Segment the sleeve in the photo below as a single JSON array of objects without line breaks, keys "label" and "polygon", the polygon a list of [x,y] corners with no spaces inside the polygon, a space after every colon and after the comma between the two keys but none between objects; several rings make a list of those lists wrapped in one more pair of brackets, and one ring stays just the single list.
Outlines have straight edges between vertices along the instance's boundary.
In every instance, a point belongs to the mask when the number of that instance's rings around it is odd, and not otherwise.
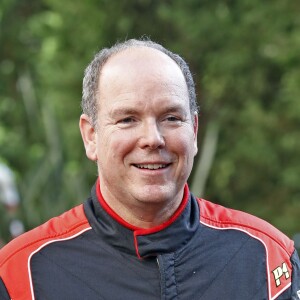
[{"label": "sleeve", "polygon": [[297,251],[295,250],[291,258],[292,267],[293,267],[292,275],[292,279],[291,294],[292,294],[291,299],[294,300],[299,300],[300,298],[300,260]]},{"label": "sleeve", "polygon": [[9,300],[11,299],[8,293],[3,281],[2,280],[0,276],[0,299],[3,300]]}]

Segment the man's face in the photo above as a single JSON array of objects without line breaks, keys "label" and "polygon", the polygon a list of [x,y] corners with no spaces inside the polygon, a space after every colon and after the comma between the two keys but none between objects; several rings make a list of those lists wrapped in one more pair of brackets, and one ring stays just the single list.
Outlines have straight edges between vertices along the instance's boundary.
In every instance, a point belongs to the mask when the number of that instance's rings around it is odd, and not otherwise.
[{"label": "man's face", "polygon": [[124,51],[110,58],[103,68],[100,77],[98,98],[99,104],[96,129],[92,135],[93,145],[87,149],[87,154],[90,159],[97,161],[101,191],[108,203],[113,201],[122,202],[128,206],[165,203],[179,205],[182,198],[184,185],[191,171],[194,157],[197,151],[196,137],[198,124],[196,115],[191,116],[187,89],[185,81],[180,69],[169,57],[159,51],[147,48],[133,48]]}]

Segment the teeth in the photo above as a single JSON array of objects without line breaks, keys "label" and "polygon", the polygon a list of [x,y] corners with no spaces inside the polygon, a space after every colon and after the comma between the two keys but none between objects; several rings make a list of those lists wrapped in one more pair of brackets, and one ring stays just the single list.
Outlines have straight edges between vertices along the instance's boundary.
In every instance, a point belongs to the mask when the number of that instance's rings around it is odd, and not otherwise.
[{"label": "teeth", "polygon": [[154,170],[166,167],[166,164],[143,164],[139,165],[135,165],[139,168],[144,169],[149,169]]}]

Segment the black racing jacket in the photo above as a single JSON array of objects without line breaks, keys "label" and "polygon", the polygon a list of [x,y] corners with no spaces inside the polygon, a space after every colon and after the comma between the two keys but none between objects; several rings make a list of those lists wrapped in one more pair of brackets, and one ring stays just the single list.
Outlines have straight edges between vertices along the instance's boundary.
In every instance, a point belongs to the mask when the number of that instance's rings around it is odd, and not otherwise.
[{"label": "black racing jacket", "polygon": [[163,224],[151,229],[141,229],[128,224],[110,209],[103,198],[97,183],[93,189],[91,197],[84,203],[32,230],[17,238],[0,250],[0,299],[27,300],[31,299],[42,300],[116,300],[120,299],[139,300],[176,299],[227,300],[300,299],[300,263],[292,241],[266,222],[245,213],[223,207],[193,196],[185,185],[183,202],[173,216]]}]

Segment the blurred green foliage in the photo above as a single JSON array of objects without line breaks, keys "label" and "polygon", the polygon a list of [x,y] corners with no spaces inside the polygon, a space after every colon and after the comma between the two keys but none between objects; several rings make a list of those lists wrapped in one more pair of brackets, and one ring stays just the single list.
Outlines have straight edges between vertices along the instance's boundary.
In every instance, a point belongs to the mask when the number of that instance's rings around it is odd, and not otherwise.
[{"label": "blurred green foliage", "polygon": [[[20,214],[28,229],[80,202],[87,197],[96,177],[96,167],[86,159],[78,128],[83,70],[98,50],[117,41],[145,35],[182,55],[189,63],[196,80],[198,99],[201,107],[199,134],[199,152],[190,182],[193,191],[197,191],[197,184],[202,181],[201,196],[224,205],[244,210],[266,219],[291,236],[300,231],[300,154],[300,100],[300,2],[289,0],[260,1],[256,0],[223,1],[191,0],[156,1],[152,0],[122,1],[94,0],[1,0],[0,10],[0,159],[14,170],[22,200]],[[201,166],[206,133],[210,125],[217,125],[214,137],[216,147],[211,164],[202,179],[195,175]],[[5,212],[3,206],[0,210],[0,236],[8,240]]]}]

